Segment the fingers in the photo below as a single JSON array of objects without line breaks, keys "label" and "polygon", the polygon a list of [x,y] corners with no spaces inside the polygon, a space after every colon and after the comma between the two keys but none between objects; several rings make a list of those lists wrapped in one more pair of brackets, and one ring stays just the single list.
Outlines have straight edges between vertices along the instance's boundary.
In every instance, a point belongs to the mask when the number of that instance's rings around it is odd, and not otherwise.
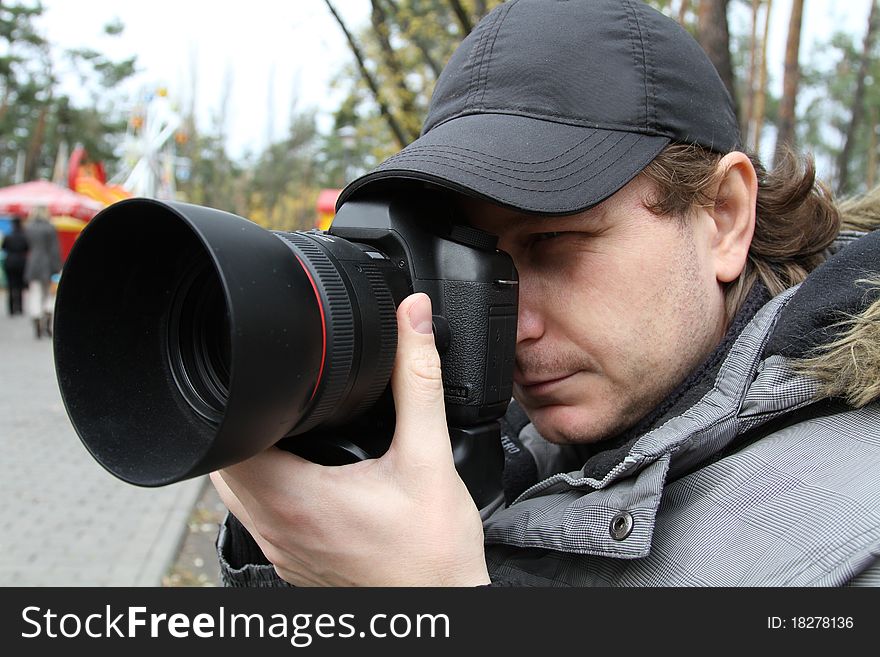
[{"label": "fingers", "polygon": [[392,378],[392,389],[396,412],[396,425],[394,441],[392,447],[396,452],[433,459],[451,453],[446,420],[440,358],[435,346],[432,330],[432,310],[430,298],[421,292],[404,299],[397,310],[398,330],[398,346]]}]

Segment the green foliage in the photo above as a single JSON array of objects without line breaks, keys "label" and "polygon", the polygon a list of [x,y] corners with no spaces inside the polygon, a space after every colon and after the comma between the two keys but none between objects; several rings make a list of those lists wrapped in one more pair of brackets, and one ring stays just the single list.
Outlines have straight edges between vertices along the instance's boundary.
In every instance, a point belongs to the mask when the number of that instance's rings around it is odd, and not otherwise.
[{"label": "green foliage", "polygon": [[[292,117],[286,138],[268,147],[259,158],[251,170],[252,176],[249,186],[249,215],[253,220],[276,229],[293,230],[313,227],[315,215],[314,203],[318,190],[316,182],[318,172],[315,167],[317,132],[314,116],[310,113]],[[312,204],[296,203],[295,199],[312,198]]]},{"label": "green foliage", "polygon": [[[380,98],[372,93],[359,71],[352,66],[343,71],[340,82],[347,90],[347,96],[336,115],[336,127],[353,126],[357,129],[357,147],[346,154],[350,161],[349,172],[362,170],[390,155],[401,147],[389,126],[392,120],[398,124],[408,143],[418,137],[438,75],[456,47],[466,35],[460,18],[450,0],[372,0],[374,9],[371,24],[358,32],[357,42],[366,58],[369,72],[378,83]],[[501,0],[464,0],[459,3],[470,25],[476,25],[480,18],[500,4]],[[327,147],[338,150],[338,144],[329,137]],[[383,113],[382,104],[389,110]]]},{"label": "green foliage", "polygon": [[231,160],[226,151],[226,146],[218,134],[203,134],[191,129],[189,139],[184,147],[178,153],[189,161],[189,177],[187,181],[179,185],[181,199],[188,202],[222,209],[239,214],[246,214],[247,209],[241,179],[243,168]]},{"label": "green foliage", "polygon": [[[97,75],[97,83],[102,92],[111,89],[124,80],[132,76],[136,71],[136,57],[131,57],[115,63],[100,52],[86,48],[69,50],[66,54],[78,73],[83,84],[87,84],[93,75]],[[113,35],[119,35],[114,30]]]},{"label": "green foliage", "polygon": [[[25,156],[24,179],[51,178],[61,144],[65,142],[70,149],[77,143],[84,144],[92,159],[114,162],[116,147],[125,132],[126,119],[114,101],[115,87],[135,73],[135,57],[116,63],[94,49],[83,48],[65,53],[67,61],[79,75],[79,92],[89,101],[75,100],[62,91],[53,64],[51,45],[38,32],[34,22],[44,11],[42,5],[4,4],[0,7],[0,51],[5,53],[0,60],[0,186],[14,182],[20,157]],[[118,19],[104,27],[107,35],[117,37],[124,31]]]},{"label": "green foliage", "polygon": [[45,106],[51,97],[52,80],[48,44],[36,31],[33,20],[43,13],[41,5],[2,4],[0,8],[0,53],[0,86],[0,141],[0,184],[7,182],[14,175],[19,152],[26,153],[41,129],[45,131]]},{"label": "green foliage", "polygon": [[[836,32],[827,43],[817,46],[809,65],[803,68],[802,91],[803,108],[798,125],[799,140],[836,175],[835,163],[841,151],[846,131],[852,116],[852,105],[862,48],[862,36]],[[850,178],[853,185],[851,192],[865,192],[869,186],[868,174],[872,143],[875,150],[873,156],[876,162],[880,100],[880,51],[876,42],[868,61],[868,74],[865,87],[863,120],[856,130],[856,139],[850,160]]]}]

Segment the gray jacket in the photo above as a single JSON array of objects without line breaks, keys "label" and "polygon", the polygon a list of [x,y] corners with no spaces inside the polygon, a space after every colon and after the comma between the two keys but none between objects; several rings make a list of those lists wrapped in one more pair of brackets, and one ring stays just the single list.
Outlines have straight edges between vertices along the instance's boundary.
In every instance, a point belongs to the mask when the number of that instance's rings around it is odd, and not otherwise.
[{"label": "gray jacket", "polygon": [[49,282],[53,274],[60,272],[62,264],[60,254],[59,242],[56,230],[50,222],[41,218],[33,218],[26,223],[24,229],[30,247],[24,273],[25,282],[40,281]]},{"label": "gray jacket", "polygon": [[[486,556],[494,584],[538,586],[809,586],[880,585],[880,337],[880,231],[865,236],[842,235],[839,252],[798,286],[767,302],[737,334],[727,349],[646,426],[595,455],[547,444],[528,422],[509,437],[529,459],[534,481],[485,518]],[[221,528],[218,545],[224,582],[233,586],[283,584],[233,518]]]}]

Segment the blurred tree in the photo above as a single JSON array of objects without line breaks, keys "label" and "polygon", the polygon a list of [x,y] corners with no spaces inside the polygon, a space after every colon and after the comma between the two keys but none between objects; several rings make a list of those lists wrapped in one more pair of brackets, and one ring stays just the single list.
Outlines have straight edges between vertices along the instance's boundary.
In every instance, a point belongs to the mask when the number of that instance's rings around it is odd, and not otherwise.
[{"label": "blurred tree", "polygon": [[[362,159],[351,163],[351,169],[361,169],[366,161],[380,160],[398,150],[418,137],[437,77],[457,45],[484,15],[500,4],[502,0],[371,0],[372,8],[370,26],[355,33],[343,21],[330,0],[324,1],[345,36],[356,62],[356,71],[350,70],[346,73],[348,84],[347,97],[339,111],[345,115],[344,121],[337,117],[336,128],[346,125],[356,128],[358,145],[349,156]],[[340,150],[342,143],[330,139],[327,145]]]},{"label": "blurred tree", "polygon": [[[129,99],[118,91],[118,87],[137,73],[135,56],[116,62],[93,48],[70,49],[64,53],[65,62],[69,67],[69,73],[77,78],[77,95],[82,97],[75,100],[58,90],[57,81],[55,94],[57,98],[52,114],[50,137],[46,144],[44,157],[51,159],[58,153],[62,143],[72,146],[77,143],[82,144],[92,160],[105,162],[111,168],[117,157],[117,150],[128,121],[127,110]],[[104,25],[103,32],[109,39],[121,38],[125,28],[117,19]]]},{"label": "blurred tree", "polygon": [[186,140],[177,146],[178,155],[188,161],[188,177],[178,183],[178,195],[188,202],[205,205],[246,216],[249,211],[247,165],[233,160],[227,150],[227,137],[230,100],[233,92],[233,76],[231,67],[226,68],[221,88],[219,104],[213,114],[210,127],[204,130],[200,129],[195,120],[195,82],[189,107],[183,121]]},{"label": "blurred tree", "polygon": [[[119,84],[135,73],[135,57],[116,62],[93,49],[79,49],[63,53],[62,63],[68,65],[78,78],[76,100],[61,88],[52,55],[52,45],[38,33],[34,21],[45,12],[40,3],[30,6],[19,3],[1,3],[0,9],[0,73],[0,184],[8,184],[18,179],[50,178],[58,156],[67,152],[74,143],[83,143],[93,160],[114,161],[116,147],[124,134],[126,122],[117,90]],[[109,37],[119,37],[124,29],[118,20],[105,25],[104,32]]]},{"label": "blurred tree", "polygon": [[36,167],[43,136],[46,131],[48,107],[51,102],[54,81],[52,77],[49,45],[39,34],[33,21],[44,12],[41,4],[30,6],[18,3],[1,3],[0,8],[0,90],[0,184],[19,182],[19,178],[29,178]]},{"label": "blurred tree", "polygon": [[792,4],[785,53],[783,87],[777,122],[777,137],[774,158],[774,167],[783,156],[786,149],[793,147],[795,143],[795,117],[800,71],[799,60],[801,31],[803,16],[804,0],[792,0]]},{"label": "blurred tree", "polygon": [[[876,160],[876,133],[878,129],[876,114],[872,117],[872,110],[880,106],[880,86],[875,81],[880,79],[880,49],[875,41],[865,58],[864,43],[857,45],[854,35],[838,32],[825,44],[820,44],[812,49],[813,57],[804,65],[801,97],[805,98],[804,107],[798,119],[798,137],[803,147],[813,152],[829,171],[835,171],[834,187],[842,197],[867,190],[869,173]],[[855,96],[864,61],[864,85],[862,89],[861,118],[856,125],[852,121],[855,110]],[[845,188],[840,186],[841,156],[848,132],[852,132],[846,161],[847,181]]]},{"label": "blurred tree", "polygon": [[[760,55],[755,55],[759,62],[757,87],[754,91],[754,107],[752,111],[752,126],[750,131],[752,151],[760,154],[762,136],[766,117],[768,74],[767,51],[770,33],[770,21],[772,5],[772,0],[766,0],[762,34],[760,41]],[[753,47],[758,48],[758,41]]]},{"label": "blurred tree", "polygon": [[368,66],[365,54],[330,1],[325,0],[327,7],[339,25],[347,40],[352,53],[355,57],[362,80],[366,83],[372,93],[373,99],[377,105],[383,118],[397,141],[398,148],[405,146],[411,139],[400,124],[397,115],[391,108],[385,97],[385,93],[382,88],[382,84],[377,78],[376,74]]},{"label": "blurred tree", "polygon": [[[844,141],[838,160],[837,167],[838,174],[837,185],[837,192],[844,195],[852,190],[849,176],[852,153],[855,148],[855,142],[865,109],[866,86],[868,82],[873,50],[880,18],[877,0],[872,0],[862,50],[858,58],[858,68],[856,74],[855,89],[853,94],[851,118],[845,130]],[[877,106],[874,102],[869,106],[873,113]],[[873,136],[875,125],[872,121],[871,130]],[[872,158],[875,154],[875,150],[870,151]],[[871,85],[876,78],[871,76]],[[872,137],[869,142],[874,142]]]},{"label": "blurred tree", "polygon": [[245,167],[231,159],[227,151],[225,141],[217,130],[202,133],[193,128],[179,154],[189,160],[187,180],[179,182],[178,187],[180,198],[188,202],[218,208],[233,213],[246,215],[248,211],[246,181],[244,177]]},{"label": "blurred tree", "polygon": [[766,28],[763,34],[759,34],[758,28],[760,23],[760,11],[764,3],[760,0],[751,0],[750,31],[750,37],[747,44],[748,58],[745,89],[741,96],[743,103],[741,114],[741,132],[744,145],[749,145],[753,143],[753,122],[756,114],[757,86],[766,65],[760,43],[766,40]]},{"label": "blurred tree", "polygon": [[280,230],[300,230],[314,227],[315,203],[320,190],[315,162],[317,139],[317,130],[313,113],[292,114],[286,137],[268,147],[261,155],[249,172],[247,217],[267,227]]},{"label": "blurred tree", "polygon": [[734,73],[731,55],[731,41],[727,19],[728,0],[700,0],[698,12],[698,24],[697,39],[711,60],[734,101],[734,107],[737,107],[736,79]]}]

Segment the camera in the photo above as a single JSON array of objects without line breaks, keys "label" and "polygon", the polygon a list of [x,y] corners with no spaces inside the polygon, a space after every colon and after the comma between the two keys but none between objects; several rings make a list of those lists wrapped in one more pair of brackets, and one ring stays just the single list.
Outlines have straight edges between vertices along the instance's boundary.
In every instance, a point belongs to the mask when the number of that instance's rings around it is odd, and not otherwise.
[{"label": "camera", "polygon": [[275,444],[320,464],[339,465],[380,456],[388,448],[394,427],[394,411],[389,382],[397,344],[396,306],[409,294],[422,291],[432,297],[434,339],[441,357],[446,410],[456,467],[479,507],[499,497],[502,460],[499,422],[511,398],[517,315],[517,275],[510,256],[496,249],[496,238],[462,223],[453,204],[440,192],[413,191],[361,197],[342,204],[329,231],[270,231],[240,216],[202,206],[145,199],[121,200],[99,213],[82,232],[68,257],[58,289],[53,340],[57,376],[65,408],[83,444],[100,464],[120,479],[140,486],[161,486],[230,466]]}]

